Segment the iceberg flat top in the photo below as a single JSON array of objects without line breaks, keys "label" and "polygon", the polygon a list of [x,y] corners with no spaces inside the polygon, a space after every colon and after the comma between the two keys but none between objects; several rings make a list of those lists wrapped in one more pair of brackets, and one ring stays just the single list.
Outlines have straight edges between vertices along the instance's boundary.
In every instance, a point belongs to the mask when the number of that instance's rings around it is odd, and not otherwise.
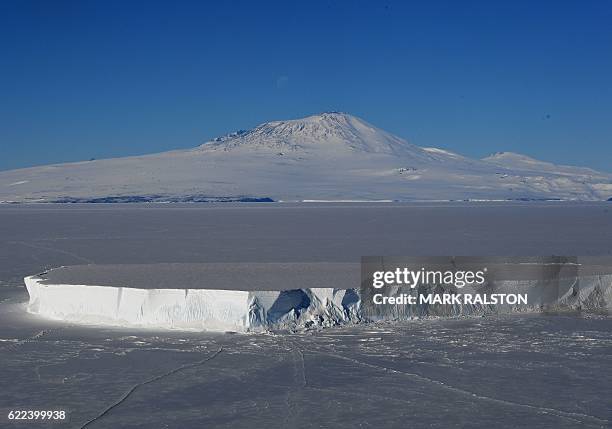
[{"label": "iceberg flat top", "polygon": [[66,266],[53,269],[39,275],[42,284],[87,285],[123,287],[143,289],[198,289],[260,291],[278,291],[317,287],[331,287],[335,289],[346,289],[358,287],[360,283],[360,265],[355,263],[335,263],[314,262],[310,263],[180,263],[85,265]]}]

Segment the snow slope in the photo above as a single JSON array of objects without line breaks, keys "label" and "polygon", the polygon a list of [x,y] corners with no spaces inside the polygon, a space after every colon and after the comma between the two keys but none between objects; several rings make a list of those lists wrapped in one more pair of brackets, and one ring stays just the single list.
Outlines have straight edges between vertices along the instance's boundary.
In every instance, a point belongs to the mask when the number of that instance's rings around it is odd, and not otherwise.
[{"label": "snow slope", "polygon": [[421,148],[346,113],[328,112],[300,119],[265,123],[249,131],[240,131],[215,139],[195,148],[148,155],[44,166],[0,172],[0,202],[88,202],[257,200],[292,201],[315,200],[401,200],[532,199],[604,200],[612,197],[612,175],[582,168],[558,166],[515,154],[498,154],[479,161],[437,148]]}]

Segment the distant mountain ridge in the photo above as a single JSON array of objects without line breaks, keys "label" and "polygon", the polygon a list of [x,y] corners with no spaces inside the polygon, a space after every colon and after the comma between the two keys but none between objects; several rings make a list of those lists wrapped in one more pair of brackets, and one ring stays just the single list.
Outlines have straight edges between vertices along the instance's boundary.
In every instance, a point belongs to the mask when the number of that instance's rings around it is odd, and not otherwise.
[{"label": "distant mountain ridge", "polygon": [[249,130],[242,130],[207,142],[195,148],[148,155],[53,165],[0,172],[0,202],[84,202],[273,201],[335,200],[605,200],[612,197],[612,175],[581,167],[559,166],[510,152],[497,153],[483,159],[474,159],[439,148],[422,148],[349,114],[340,112],[327,112],[299,119],[268,122]]},{"label": "distant mountain ridge", "polygon": [[593,175],[602,174],[590,168],[564,165],[556,165],[552,163],[538,160],[525,155],[512,152],[497,152],[487,157],[483,158],[484,161],[490,162],[504,167],[532,171],[546,171],[565,172],[578,174]]}]

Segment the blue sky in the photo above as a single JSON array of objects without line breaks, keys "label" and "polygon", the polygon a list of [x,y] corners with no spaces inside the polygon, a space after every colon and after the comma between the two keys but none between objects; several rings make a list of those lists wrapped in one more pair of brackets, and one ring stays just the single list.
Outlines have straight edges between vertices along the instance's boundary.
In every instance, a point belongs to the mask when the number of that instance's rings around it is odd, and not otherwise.
[{"label": "blue sky", "polygon": [[27,1],[7,0],[0,2],[0,170],[67,161],[147,153],[194,146],[212,137],[272,120],[296,118],[327,110],[347,111],[421,146],[438,146],[477,158],[501,150],[521,152],[553,162],[584,165],[612,172],[612,1],[447,1],[313,1],[291,2],[217,1],[213,2],[75,1]]}]

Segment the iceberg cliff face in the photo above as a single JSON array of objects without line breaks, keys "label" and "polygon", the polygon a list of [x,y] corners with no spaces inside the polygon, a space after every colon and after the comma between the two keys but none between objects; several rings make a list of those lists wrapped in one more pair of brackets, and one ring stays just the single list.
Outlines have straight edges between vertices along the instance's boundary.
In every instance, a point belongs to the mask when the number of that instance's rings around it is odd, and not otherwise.
[{"label": "iceberg cliff face", "polygon": [[194,289],[144,289],[117,287],[82,285],[48,285],[40,283],[40,278],[31,276],[24,279],[30,297],[28,311],[51,318],[77,322],[119,324],[174,328],[222,330],[244,330],[249,327],[248,319],[249,299],[248,292],[240,291]]},{"label": "iceberg cliff face", "polygon": [[[137,288],[70,284],[46,284],[41,276],[29,276],[24,279],[30,297],[28,311],[45,317],[79,323],[195,330],[252,332],[271,330],[296,329],[383,320],[407,320],[417,317],[454,317],[532,311],[580,311],[612,314],[612,275],[582,277],[577,281],[568,281],[551,293],[551,288],[528,281],[503,281],[489,286],[486,293],[525,293],[529,297],[527,305],[492,304],[468,304],[452,305],[438,304],[384,305],[375,315],[367,312],[359,289],[311,288],[275,291],[254,291],[199,289],[141,289]],[[433,287],[419,290],[418,293],[483,293],[467,288],[459,290],[453,287],[447,290]]]},{"label": "iceberg cliff face", "polygon": [[359,321],[359,295],[353,290],[326,288],[300,289],[283,291],[253,291],[194,289],[144,289],[120,287],[64,284],[43,284],[40,277],[30,276],[24,279],[30,297],[28,311],[48,318],[93,324],[132,325],[147,327],[241,332],[288,328],[331,325]]}]

